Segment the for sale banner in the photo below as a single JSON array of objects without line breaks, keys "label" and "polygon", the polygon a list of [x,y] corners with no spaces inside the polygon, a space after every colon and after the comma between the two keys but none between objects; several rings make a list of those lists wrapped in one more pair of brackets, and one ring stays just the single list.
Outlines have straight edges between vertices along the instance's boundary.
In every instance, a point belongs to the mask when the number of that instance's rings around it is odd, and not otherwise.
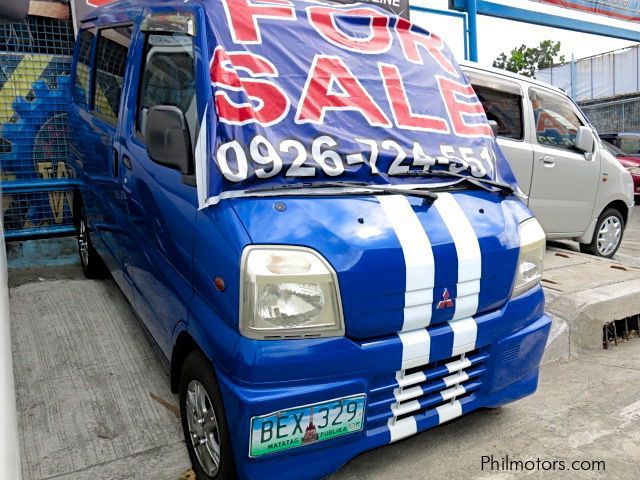
[{"label": "for sale banner", "polygon": [[592,13],[629,21],[640,21],[640,0],[532,0],[541,3],[554,5],[585,12]]},{"label": "for sale banner", "polygon": [[[445,43],[433,33],[371,4],[342,5],[314,0],[225,0],[201,3],[208,13],[211,95],[208,121],[202,122],[197,151],[199,187],[205,186],[204,203],[210,205],[226,199],[291,187],[313,187],[316,183],[343,182],[405,186],[456,182],[449,173],[515,183],[512,172],[497,146],[479,99]],[[209,148],[203,148],[202,136],[208,136]],[[210,151],[212,156],[204,161],[202,154]]]}]

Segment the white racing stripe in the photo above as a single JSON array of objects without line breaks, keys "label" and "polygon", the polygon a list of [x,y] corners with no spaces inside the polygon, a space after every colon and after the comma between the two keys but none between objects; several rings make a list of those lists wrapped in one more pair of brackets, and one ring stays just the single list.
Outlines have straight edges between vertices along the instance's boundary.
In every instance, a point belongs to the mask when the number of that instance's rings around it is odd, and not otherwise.
[{"label": "white racing stripe", "polygon": [[481,267],[481,253],[477,236],[464,212],[451,193],[439,193],[438,198],[434,204],[448,229],[453,239],[457,254],[458,264],[457,294],[455,300],[455,312],[453,318],[449,323],[454,335],[452,355],[457,355],[474,349],[477,335],[477,323],[472,317],[477,313],[480,289]]},{"label": "white racing stripe", "polygon": [[405,263],[406,281],[405,294],[404,317],[402,331],[406,332],[428,326],[431,320],[435,271],[433,254],[431,244],[423,226],[420,222],[406,196],[402,195],[395,195],[391,196],[378,196],[377,198],[394,230],[401,245]]},{"label": "white racing stripe", "polygon": [[[402,369],[395,374],[400,387],[394,391],[396,402],[391,407],[392,418],[388,421],[391,443],[417,433],[416,416],[395,420],[396,416],[410,414],[421,409],[417,399],[423,390],[420,386],[408,387],[417,384],[424,375],[420,372],[404,377],[404,370],[428,364],[430,359],[431,339],[426,327],[430,324],[435,278],[435,266],[432,248],[426,232],[406,197],[402,196],[377,196],[379,201],[400,242],[405,263],[406,283],[404,313],[402,331],[398,333],[402,346]],[[452,357],[474,349],[477,336],[477,324],[473,317],[477,312],[480,289],[481,265],[481,254],[477,236],[465,214],[453,196],[447,193],[439,193],[439,198],[434,203],[454,242],[458,261],[457,290],[453,319],[449,323],[454,335]],[[465,393],[465,387],[459,384],[468,378],[466,372],[459,372],[444,379],[447,388],[440,393],[447,403],[436,408],[440,424],[462,415],[462,406],[456,397]],[[465,359],[446,366],[463,368],[469,361]],[[448,369],[452,373],[459,369]]]}]

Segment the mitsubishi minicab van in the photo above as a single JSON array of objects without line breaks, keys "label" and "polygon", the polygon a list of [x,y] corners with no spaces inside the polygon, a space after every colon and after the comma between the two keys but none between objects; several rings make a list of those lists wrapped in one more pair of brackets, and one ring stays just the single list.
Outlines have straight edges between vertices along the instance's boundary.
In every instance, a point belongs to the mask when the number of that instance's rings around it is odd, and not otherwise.
[{"label": "mitsubishi minicab van", "polygon": [[120,2],[94,10],[80,27],[72,70],[71,143],[74,171],[81,184],[75,201],[80,259],[87,278],[110,273],[168,362],[171,386],[178,395],[186,443],[197,478],[314,479],[330,474],[361,452],[400,440],[480,408],[497,407],[534,393],[550,325],[540,284],[545,246],[545,233],[522,201],[513,174],[498,146],[478,98],[441,39],[377,7],[301,0],[173,0]]},{"label": "mitsubishi minicab van", "polygon": [[619,248],[634,205],[634,189],[632,176],[608,150],[580,109],[563,91],[542,82],[506,71],[465,63],[462,67],[473,86],[490,120],[497,126],[497,140],[512,168],[522,192],[526,195],[525,201],[540,223],[549,239],[571,239],[580,243],[580,251],[607,258],[612,257]]}]

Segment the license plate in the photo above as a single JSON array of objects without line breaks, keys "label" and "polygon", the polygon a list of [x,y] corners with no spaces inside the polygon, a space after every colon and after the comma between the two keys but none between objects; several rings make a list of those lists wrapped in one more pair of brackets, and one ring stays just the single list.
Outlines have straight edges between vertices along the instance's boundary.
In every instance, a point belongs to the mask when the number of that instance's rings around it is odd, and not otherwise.
[{"label": "license plate", "polygon": [[280,411],[265,415],[251,418],[250,457],[256,457],[338,437],[362,430],[366,396],[361,395],[346,397]]}]

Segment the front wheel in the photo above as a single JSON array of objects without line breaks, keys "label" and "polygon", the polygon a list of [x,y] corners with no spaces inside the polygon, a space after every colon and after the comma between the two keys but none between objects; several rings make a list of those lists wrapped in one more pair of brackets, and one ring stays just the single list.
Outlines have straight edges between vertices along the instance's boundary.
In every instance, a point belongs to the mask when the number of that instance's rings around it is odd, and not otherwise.
[{"label": "front wheel", "polygon": [[592,241],[588,244],[580,244],[580,249],[583,253],[587,253],[606,258],[611,258],[617,251],[620,246],[622,240],[624,229],[624,220],[620,212],[617,210],[610,208],[604,211],[600,216],[596,224]]},{"label": "front wheel", "polygon": [[215,479],[224,480],[236,478],[234,463],[224,409],[219,388],[215,379],[215,373],[211,365],[204,355],[198,351],[194,351],[187,356],[183,365],[180,381],[179,396],[182,425],[188,451],[197,480],[208,480]]}]

